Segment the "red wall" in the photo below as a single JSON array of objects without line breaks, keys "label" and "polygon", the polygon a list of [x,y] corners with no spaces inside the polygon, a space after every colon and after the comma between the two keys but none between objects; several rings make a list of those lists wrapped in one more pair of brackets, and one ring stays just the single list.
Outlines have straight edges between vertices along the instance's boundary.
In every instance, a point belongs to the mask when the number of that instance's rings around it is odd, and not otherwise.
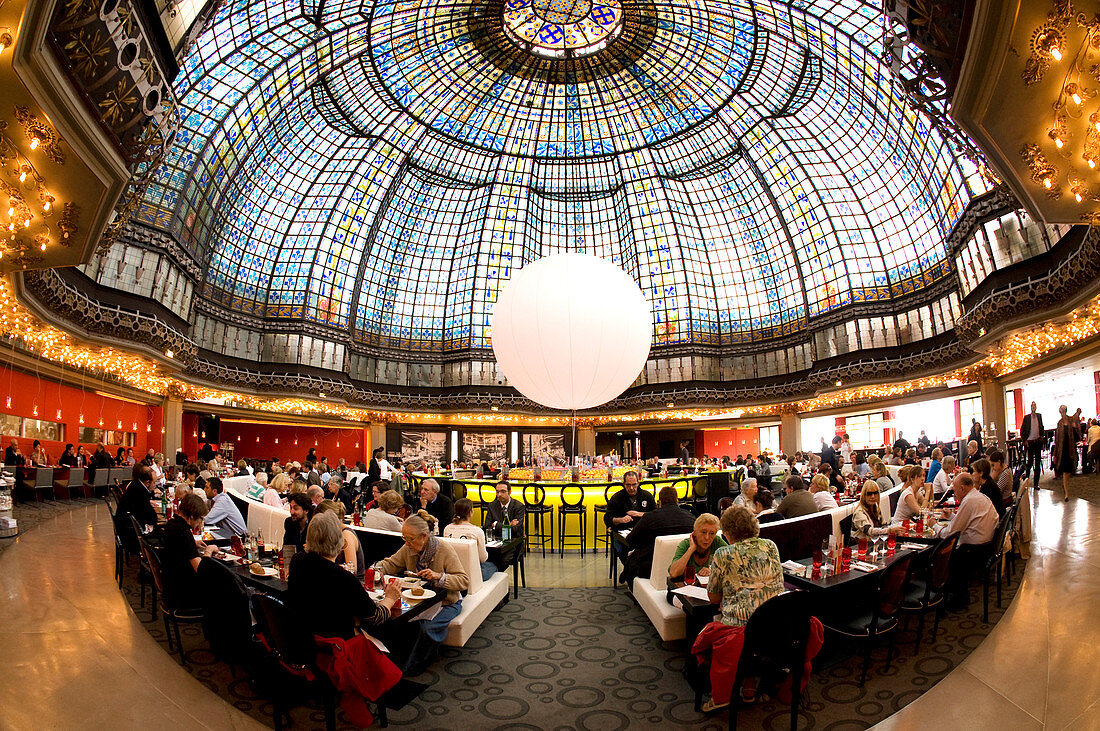
[{"label": "red wall", "polygon": [[[99,395],[90,390],[83,390],[0,366],[0,397],[0,412],[28,418],[36,418],[64,423],[66,441],[77,445],[81,413],[85,417],[83,426],[116,430],[120,421],[123,431],[136,433],[133,448],[139,461],[149,447],[162,451],[162,411],[160,406],[139,404]],[[5,433],[2,437],[4,449],[13,437],[17,438],[24,456],[30,456],[33,439]],[[61,456],[65,442],[42,440],[49,457],[54,463]],[[94,448],[95,443],[84,443],[86,448]],[[108,447],[113,456],[117,447]],[[37,418],[33,413],[37,404]],[[11,406],[6,405],[10,396]],[[60,409],[61,418],[56,417]]]},{"label": "red wall", "polygon": [[711,457],[729,456],[733,460],[739,455],[745,456],[749,454],[758,455],[760,450],[759,428],[739,428],[735,429],[696,430],[696,448],[695,455],[700,458],[704,455]]},{"label": "red wall", "polygon": [[[285,462],[289,460],[303,461],[312,446],[319,457],[327,457],[333,466],[342,457],[349,466],[358,461],[369,462],[369,430],[365,428],[347,428],[315,427],[233,421],[223,418],[220,423],[219,441],[234,443],[234,459],[269,459],[276,457]],[[183,447],[189,458],[194,460],[203,441],[197,434],[199,427],[199,414],[183,413]]]}]

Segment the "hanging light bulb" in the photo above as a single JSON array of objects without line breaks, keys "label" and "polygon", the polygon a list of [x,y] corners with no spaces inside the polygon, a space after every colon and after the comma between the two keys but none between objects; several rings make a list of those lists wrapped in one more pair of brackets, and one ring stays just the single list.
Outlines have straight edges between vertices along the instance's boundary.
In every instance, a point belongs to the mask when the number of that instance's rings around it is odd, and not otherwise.
[{"label": "hanging light bulb", "polygon": [[147,424],[147,433],[151,433],[151,424]]},{"label": "hanging light bulb", "polygon": [[84,415],[82,413],[80,414],[79,415],[79,424],[81,424],[81,425],[85,423]]},{"label": "hanging light bulb", "polygon": [[12,398],[9,394],[6,399],[6,408],[11,409],[12,407]]},{"label": "hanging light bulb", "polygon": [[61,421],[62,417],[62,413],[60,409],[59,408],[56,412],[56,419],[57,421]]},{"label": "hanging light bulb", "polygon": [[1047,189],[1051,189],[1052,187],[1053,182],[1050,177],[1044,179],[1042,182],[1043,186]]},{"label": "hanging light bulb", "polygon": [[39,137],[35,136],[31,138],[30,146],[31,150],[36,150],[40,143]]},{"label": "hanging light bulb", "polygon": [[1056,61],[1062,60],[1063,55],[1061,49],[1057,46],[1053,46],[1049,52],[1052,58]]},{"label": "hanging light bulb", "polygon": [[32,411],[32,415],[36,417],[38,416],[38,408],[36,404],[33,407]]}]

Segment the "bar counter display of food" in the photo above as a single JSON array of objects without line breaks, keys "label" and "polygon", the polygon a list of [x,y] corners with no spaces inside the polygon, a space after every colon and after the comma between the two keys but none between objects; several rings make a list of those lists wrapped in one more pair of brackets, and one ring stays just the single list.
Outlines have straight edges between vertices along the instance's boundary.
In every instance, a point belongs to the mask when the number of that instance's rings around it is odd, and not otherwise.
[{"label": "bar counter display of food", "polygon": [[[544,478],[548,472],[559,479],[534,479],[530,469],[514,468],[509,471],[507,479],[511,487],[512,498],[521,502],[530,501],[537,500],[535,485],[544,491],[544,505],[554,507],[553,513],[543,517],[547,532],[553,519],[555,540],[558,532],[558,509],[563,503],[562,496],[573,505],[582,494],[587,524],[587,548],[596,549],[595,536],[604,534],[603,513],[595,513],[595,506],[605,506],[608,499],[623,488],[621,475],[631,470],[622,468],[620,479],[608,481],[606,468],[580,471],[580,480],[575,482],[564,478],[572,476],[567,469],[543,469],[540,478]],[[669,477],[649,478],[642,476],[640,486],[655,498],[662,487],[669,486],[674,488],[680,501],[698,500],[706,503],[706,510],[712,510],[718,499],[729,492],[730,472],[720,472],[697,475],[674,475]],[[468,478],[458,479],[445,475],[416,472],[412,476],[417,483],[425,479],[435,479],[440,485],[441,491],[455,499],[465,497],[477,504],[495,499],[495,486],[502,478]],[[568,515],[566,523],[568,532],[572,535],[578,532],[576,515]],[[575,544],[575,538],[568,543]],[[591,477],[585,480],[586,473]]]}]

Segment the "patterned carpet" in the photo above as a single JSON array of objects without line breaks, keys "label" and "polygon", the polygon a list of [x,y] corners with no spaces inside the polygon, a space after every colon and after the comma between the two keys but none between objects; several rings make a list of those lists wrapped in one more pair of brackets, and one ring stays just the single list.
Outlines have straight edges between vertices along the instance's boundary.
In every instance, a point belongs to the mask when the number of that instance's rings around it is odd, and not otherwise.
[{"label": "patterned carpet", "polygon": [[[682,728],[725,729],[725,713],[707,717],[693,711],[693,693],[682,674],[685,658],[683,644],[663,645],[640,609],[621,589],[539,589],[529,588],[490,616],[463,649],[444,649],[441,658],[426,672],[412,679],[429,687],[403,709],[390,711],[390,724],[428,729],[482,728],[495,729],[618,729],[675,725]],[[930,619],[920,655],[913,657],[913,630],[899,636],[900,655],[888,672],[884,671],[885,648],[876,651],[866,686],[859,688],[860,658],[843,645],[828,641],[816,664],[800,728],[849,729],[867,728],[909,703],[952,670],[988,633],[992,626],[981,623],[979,592],[970,612],[948,615],[934,646],[929,643]],[[192,674],[241,710],[270,725],[271,703],[257,696],[244,674],[233,677],[228,667],[214,660],[197,626],[183,626],[184,642]],[[741,720],[751,728],[787,729],[787,708],[765,700],[741,712]],[[292,720],[296,728],[323,727],[324,717],[318,703],[291,710]],[[128,580],[124,589],[139,618],[147,619],[150,612],[138,609],[137,583]],[[162,622],[146,621],[147,630],[167,649]],[[990,620],[994,624],[1003,613],[991,603]],[[1003,606],[1007,608],[1017,585],[1008,588]],[[341,714],[340,728],[350,728]]]}]

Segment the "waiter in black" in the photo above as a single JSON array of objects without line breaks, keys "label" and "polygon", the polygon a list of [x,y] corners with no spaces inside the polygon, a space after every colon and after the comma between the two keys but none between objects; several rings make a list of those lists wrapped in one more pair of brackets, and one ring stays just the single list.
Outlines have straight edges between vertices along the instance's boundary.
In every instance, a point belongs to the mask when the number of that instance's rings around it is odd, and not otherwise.
[{"label": "waiter in black", "polygon": [[1020,435],[1024,439],[1026,447],[1026,463],[1023,475],[1027,476],[1034,463],[1034,477],[1032,486],[1037,488],[1041,472],[1041,457],[1045,440],[1044,435],[1044,428],[1041,414],[1037,413],[1037,404],[1033,401],[1031,405],[1031,412],[1025,415],[1022,421]]},{"label": "waiter in black", "polygon": [[[633,529],[639,518],[656,508],[653,494],[640,488],[640,481],[637,472],[631,471],[623,475],[623,489],[614,494],[608,502],[604,519],[607,526],[613,530]],[[624,561],[629,550],[623,542],[612,540],[611,544],[619,560]]]}]

